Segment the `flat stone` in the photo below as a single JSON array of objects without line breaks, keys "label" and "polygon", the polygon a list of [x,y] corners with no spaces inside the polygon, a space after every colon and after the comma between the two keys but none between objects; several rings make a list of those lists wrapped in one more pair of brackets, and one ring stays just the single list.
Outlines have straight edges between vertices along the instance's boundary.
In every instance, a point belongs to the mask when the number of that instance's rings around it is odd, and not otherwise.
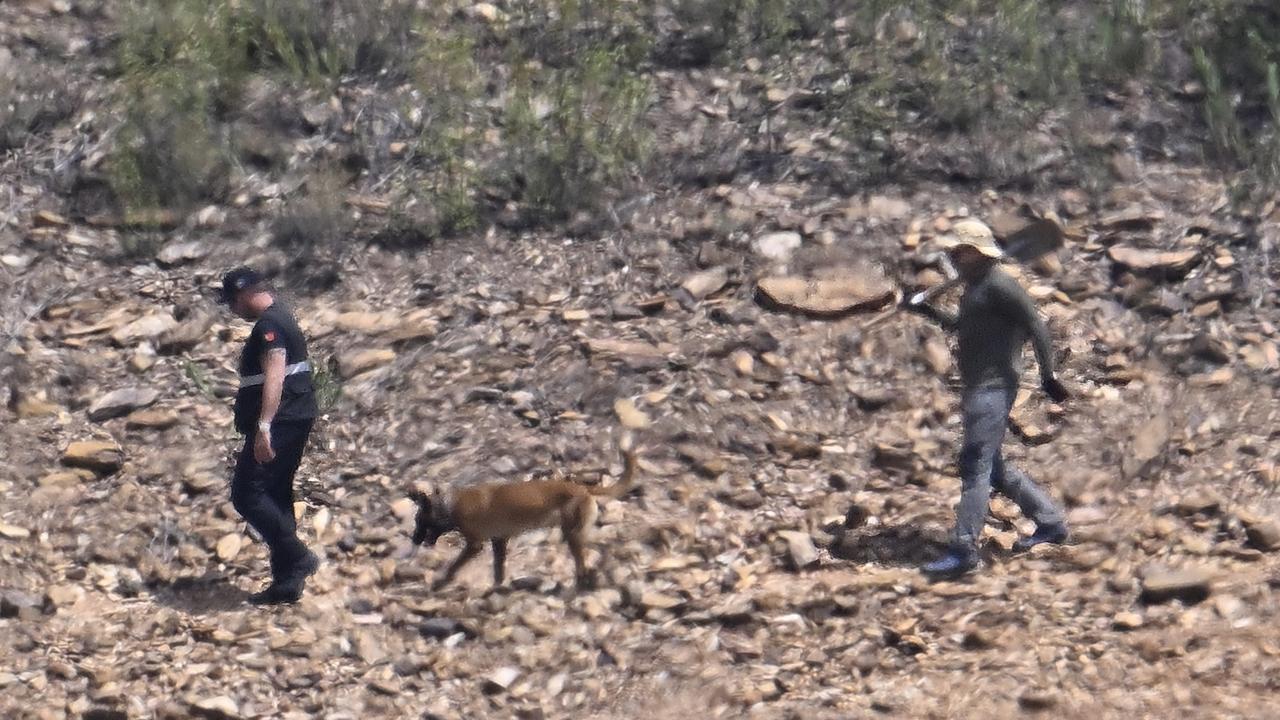
[{"label": "flat stone", "polygon": [[130,428],[141,428],[159,430],[167,429],[175,426],[180,423],[180,418],[176,413],[165,410],[140,410],[130,414],[126,420],[126,426]]},{"label": "flat stone", "polygon": [[215,551],[218,558],[224,562],[228,562],[234,559],[239,553],[242,547],[243,537],[240,533],[229,533],[220,538],[216,544]]},{"label": "flat stone", "polygon": [[1046,690],[1029,689],[1022,692],[1018,698],[1019,706],[1026,710],[1034,712],[1047,711],[1058,705],[1058,698],[1056,694]]},{"label": "flat stone", "polygon": [[371,335],[389,331],[401,325],[400,321],[396,314],[392,313],[358,312],[351,312],[338,315],[333,322],[340,331]]},{"label": "flat stone", "polygon": [[159,393],[155,389],[131,387],[113,391],[95,401],[88,411],[89,418],[97,423],[126,415],[135,410],[147,407],[156,402],[159,397]]},{"label": "flat stone", "polygon": [[18,417],[25,419],[58,415],[62,408],[58,405],[36,397],[20,397],[15,404],[15,412]]},{"label": "flat stone", "polygon": [[73,606],[85,596],[85,592],[81,587],[74,585],[56,585],[51,587],[46,591],[45,600],[45,604],[49,607],[57,609],[67,608]]},{"label": "flat stone", "polygon": [[199,699],[190,703],[190,709],[193,715],[208,720],[237,720],[242,716],[238,705],[231,697],[224,695]]},{"label": "flat stone", "polygon": [[68,466],[88,469],[104,474],[108,474],[118,471],[123,465],[125,457],[123,450],[113,442],[101,441],[79,441],[71,443],[63,454],[62,463]]},{"label": "flat stone", "polygon": [[18,526],[2,522],[0,522],[0,538],[5,538],[13,540],[21,540],[29,538],[31,533],[28,529]]},{"label": "flat stone", "polygon": [[1140,599],[1146,604],[1157,604],[1177,599],[1187,604],[1195,604],[1208,598],[1211,592],[1213,574],[1208,570],[1200,568],[1173,570],[1162,568],[1149,568],[1144,574]]},{"label": "flat stone", "polygon": [[[210,251],[209,245],[202,241],[197,240],[168,243],[157,254],[156,259],[159,264],[166,267],[170,267],[199,260],[208,255]],[[202,210],[201,219],[206,214]]]},{"label": "flat stone", "polygon": [[801,570],[816,565],[819,561],[819,554],[809,533],[797,531],[782,531],[777,534],[787,542],[788,550],[788,561],[792,569]]},{"label": "flat stone", "polygon": [[346,353],[339,358],[339,369],[344,378],[349,379],[361,374],[384,366],[394,361],[397,353],[388,349],[370,349]]},{"label": "flat stone", "polygon": [[649,426],[651,421],[648,415],[636,407],[634,402],[627,398],[618,398],[614,404],[614,410],[620,422],[624,427],[632,429],[643,429]]},{"label": "flat stone", "polygon": [[474,635],[471,631],[459,621],[455,619],[442,617],[424,619],[419,626],[419,632],[422,636],[433,639],[442,640],[461,633],[468,636]]},{"label": "flat stone", "polygon": [[487,676],[484,681],[483,688],[486,693],[494,694],[507,691],[520,675],[521,671],[517,668],[513,667],[503,667],[494,671]]},{"label": "flat stone", "polygon": [[1141,274],[1181,277],[1197,264],[1201,255],[1200,249],[1188,249],[1172,251],[1164,251],[1148,250],[1124,246],[1113,246],[1108,249],[1108,257],[1114,262]]},{"label": "flat stone", "polygon": [[677,301],[685,308],[691,310],[697,302],[723,289],[728,282],[728,269],[723,265],[689,275],[676,291],[674,295]]},{"label": "flat stone", "polygon": [[868,217],[881,220],[899,220],[910,214],[912,207],[910,203],[902,199],[885,196],[877,195],[871,197],[867,202],[865,211]]},{"label": "flat stone", "polygon": [[31,619],[41,614],[42,601],[36,596],[19,590],[7,589],[0,589],[0,619],[8,618]]},{"label": "flat stone", "polygon": [[206,313],[199,313],[160,335],[156,347],[159,352],[166,354],[175,354],[193,349],[208,336],[214,321],[213,315]]},{"label": "flat stone", "polygon": [[36,482],[40,488],[67,488],[76,487],[97,477],[95,473],[86,469],[75,469],[67,471],[56,471],[43,476]]},{"label": "flat stone", "polygon": [[1280,522],[1275,519],[1268,519],[1250,525],[1245,529],[1250,547],[1266,552],[1280,551]]},{"label": "flat stone", "polygon": [[178,323],[169,313],[156,313],[141,318],[117,328],[111,335],[112,341],[117,345],[123,347],[130,346],[141,340],[155,339],[176,327]]},{"label": "flat stone", "polygon": [[789,276],[765,277],[758,282],[758,298],[764,305],[818,317],[835,317],[858,311],[882,307],[893,300],[895,287],[882,273],[866,269],[846,268],[838,272],[839,276],[817,279]]},{"label": "flat stone", "polygon": [[677,597],[654,591],[645,591],[640,595],[639,604],[643,607],[647,609],[670,610],[684,605],[685,601]]},{"label": "flat stone", "polygon": [[1171,426],[1167,414],[1158,414],[1137,427],[1132,438],[1129,451],[1122,459],[1121,464],[1122,471],[1125,477],[1134,477],[1142,473],[1165,454],[1171,438]]},{"label": "flat stone", "polygon": [[1067,518],[1068,525],[1072,527],[1081,526],[1097,525],[1107,522],[1111,516],[1103,509],[1096,506],[1083,506],[1071,509],[1068,513]]},{"label": "flat stone", "polygon": [[1130,631],[1140,628],[1145,623],[1143,618],[1139,613],[1126,611],[1118,613],[1113,617],[1113,627],[1118,630],[1125,631]]}]

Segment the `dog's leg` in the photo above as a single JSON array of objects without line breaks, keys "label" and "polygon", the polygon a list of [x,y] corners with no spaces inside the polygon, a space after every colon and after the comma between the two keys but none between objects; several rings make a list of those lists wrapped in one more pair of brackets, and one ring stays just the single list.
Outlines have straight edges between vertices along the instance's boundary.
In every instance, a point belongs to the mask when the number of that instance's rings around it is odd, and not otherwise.
[{"label": "dog's leg", "polygon": [[432,586],[432,590],[439,590],[452,581],[457,572],[468,562],[476,557],[480,552],[483,546],[483,542],[474,542],[468,539],[464,548],[458,556],[442,576],[435,581]]},{"label": "dog's leg", "polygon": [[504,581],[507,540],[506,538],[494,538],[490,541],[492,545],[494,588],[501,587]]},{"label": "dog's leg", "polygon": [[591,589],[594,583],[586,564],[585,553],[585,544],[587,532],[595,520],[597,508],[594,498],[584,497],[567,511],[562,522],[562,531],[574,561],[577,586],[580,590]]}]

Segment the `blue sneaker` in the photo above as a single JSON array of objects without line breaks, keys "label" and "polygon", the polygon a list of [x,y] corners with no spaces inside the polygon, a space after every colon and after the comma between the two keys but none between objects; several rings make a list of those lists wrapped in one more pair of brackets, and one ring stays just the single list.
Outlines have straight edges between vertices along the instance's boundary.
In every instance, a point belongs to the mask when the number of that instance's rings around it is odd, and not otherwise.
[{"label": "blue sneaker", "polygon": [[1020,553],[1028,551],[1034,547],[1043,543],[1062,544],[1066,541],[1069,533],[1067,527],[1064,523],[1042,526],[1037,526],[1036,532],[1029,536],[1015,541],[1012,547],[1013,551]]},{"label": "blue sneaker", "polygon": [[940,558],[924,565],[921,570],[927,575],[942,578],[958,577],[976,569],[979,563],[976,553],[957,549],[952,549]]}]

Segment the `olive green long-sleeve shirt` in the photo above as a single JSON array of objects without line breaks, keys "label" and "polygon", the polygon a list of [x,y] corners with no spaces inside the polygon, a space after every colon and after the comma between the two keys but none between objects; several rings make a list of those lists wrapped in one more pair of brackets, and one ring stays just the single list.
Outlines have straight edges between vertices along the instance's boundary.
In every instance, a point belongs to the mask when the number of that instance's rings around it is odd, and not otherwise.
[{"label": "olive green long-sleeve shirt", "polygon": [[929,306],[926,311],[945,326],[956,331],[958,338],[958,363],[964,388],[991,387],[1017,387],[1022,369],[1022,348],[1030,335],[1042,378],[1052,377],[1054,372],[1049,333],[1033,302],[1016,280],[996,267],[992,267],[981,279],[968,283],[960,303],[958,317]]}]

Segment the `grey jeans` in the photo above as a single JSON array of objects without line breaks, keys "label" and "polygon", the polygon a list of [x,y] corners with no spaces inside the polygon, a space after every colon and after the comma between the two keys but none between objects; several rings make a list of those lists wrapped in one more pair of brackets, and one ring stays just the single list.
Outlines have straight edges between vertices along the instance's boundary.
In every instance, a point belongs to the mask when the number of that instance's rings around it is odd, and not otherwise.
[{"label": "grey jeans", "polygon": [[989,511],[990,494],[993,488],[1013,501],[1024,515],[1034,520],[1039,527],[1059,524],[1065,521],[1063,512],[1048,494],[1021,471],[1005,464],[1001,451],[1009,413],[1016,395],[1016,388],[967,388],[962,398],[963,430],[964,436],[959,458],[959,467],[962,480],[962,496],[958,506],[954,540],[957,550],[974,553]]}]

